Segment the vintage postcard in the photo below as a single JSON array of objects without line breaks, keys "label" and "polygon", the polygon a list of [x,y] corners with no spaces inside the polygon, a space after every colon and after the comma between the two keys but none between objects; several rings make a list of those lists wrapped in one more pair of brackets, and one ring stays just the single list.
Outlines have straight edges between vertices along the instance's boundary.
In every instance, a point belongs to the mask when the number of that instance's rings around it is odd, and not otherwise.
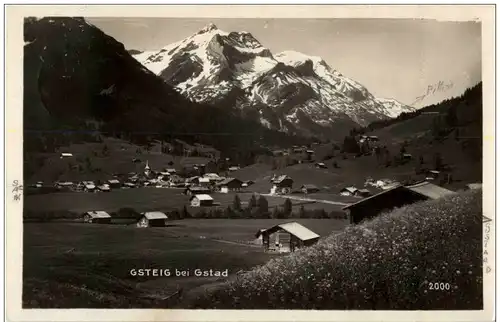
[{"label": "vintage postcard", "polygon": [[490,321],[494,319],[495,252],[495,129],[494,56],[495,7],[466,5],[316,5],[64,5],[6,5],[5,69],[6,121],[6,259],[7,315],[8,321],[334,321]]}]

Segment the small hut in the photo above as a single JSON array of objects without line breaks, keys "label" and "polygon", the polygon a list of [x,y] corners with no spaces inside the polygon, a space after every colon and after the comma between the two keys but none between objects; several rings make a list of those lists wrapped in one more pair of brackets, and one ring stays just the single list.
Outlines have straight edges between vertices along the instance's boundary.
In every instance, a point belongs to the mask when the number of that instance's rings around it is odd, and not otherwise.
[{"label": "small hut", "polygon": [[90,223],[107,224],[111,223],[111,217],[107,212],[103,211],[88,211],[83,215],[83,219],[85,223]]},{"label": "small hut", "polygon": [[297,222],[291,222],[274,226],[267,229],[260,229],[255,236],[257,240],[262,239],[262,244],[265,248],[266,251],[289,252],[293,252],[298,248],[310,246],[314,244],[318,241],[320,236]]},{"label": "small hut", "polygon": [[210,195],[204,194],[197,194],[199,195],[195,195],[190,198],[190,203],[192,207],[211,206],[212,206],[214,201],[212,197]]},{"label": "small hut", "polygon": [[152,227],[162,227],[166,226],[168,218],[166,214],[165,214],[161,212],[155,211],[153,212],[147,212],[141,213],[141,217],[139,219],[137,223],[137,227],[141,228]]}]

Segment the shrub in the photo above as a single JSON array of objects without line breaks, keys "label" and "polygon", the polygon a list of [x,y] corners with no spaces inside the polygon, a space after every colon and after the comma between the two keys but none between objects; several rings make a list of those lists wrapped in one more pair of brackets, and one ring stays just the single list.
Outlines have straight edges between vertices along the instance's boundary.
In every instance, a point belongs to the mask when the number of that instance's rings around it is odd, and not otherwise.
[{"label": "shrub", "polygon": [[[314,246],[299,250],[287,256],[271,260],[266,264],[242,275],[238,275],[219,287],[190,299],[188,308],[225,309],[322,309],[338,310],[367,309],[389,310],[402,309],[408,310],[425,309],[455,310],[460,309],[482,309],[482,191],[476,190],[450,196],[439,200],[423,202],[397,209],[359,225],[347,227],[344,232],[327,237]],[[446,292],[429,290],[428,284],[435,282],[449,283],[451,288]]]}]

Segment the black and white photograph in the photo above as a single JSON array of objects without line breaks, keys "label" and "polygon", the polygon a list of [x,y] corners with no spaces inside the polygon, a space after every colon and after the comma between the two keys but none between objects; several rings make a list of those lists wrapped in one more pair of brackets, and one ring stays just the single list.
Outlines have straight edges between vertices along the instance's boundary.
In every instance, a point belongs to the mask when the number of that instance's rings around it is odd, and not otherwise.
[{"label": "black and white photograph", "polygon": [[[153,309],[214,310],[480,311],[485,309],[485,290],[495,285],[485,285],[485,274],[494,274],[494,254],[483,251],[493,243],[492,170],[483,165],[494,157],[494,128],[484,133],[483,124],[492,125],[493,104],[487,113],[483,101],[493,101],[494,93],[485,91],[485,83],[484,52],[484,26],[481,19],[453,19],[369,17],[230,17],[202,17],[137,16],[62,14],[48,15],[25,14],[22,18],[22,63],[21,106],[6,106],[21,111],[22,176],[8,182],[11,201],[23,210],[17,216],[21,241],[22,309]],[[491,184],[483,197],[484,177]]]}]

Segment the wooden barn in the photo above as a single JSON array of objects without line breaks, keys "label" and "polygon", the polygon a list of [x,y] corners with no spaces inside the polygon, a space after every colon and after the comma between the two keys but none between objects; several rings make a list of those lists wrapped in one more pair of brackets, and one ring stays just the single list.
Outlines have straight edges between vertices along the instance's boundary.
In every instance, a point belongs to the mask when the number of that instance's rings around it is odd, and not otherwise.
[{"label": "wooden barn", "polygon": [[261,229],[255,234],[256,239],[255,244],[260,239],[266,251],[287,252],[294,252],[296,249],[313,245],[318,241],[320,236],[297,222],[291,222],[274,226],[267,229]]},{"label": "wooden barn", "polygon": [[147,212],[141,213],[141,216],[137,223],[137,227],[141,228],[152,227],[162,227],[166,226],[168,218],[167,215],[161,212],[156,211],[154,212]]},{"label": "wooden barn", "polygon": [[111,217],[107,212],[103,211],[88,211],[90,212],[86,212],[83,216],[83,219],[85,223],[90,223],[107,224],[111,223]]},{"label": "wooden barn", "polygon": [[241,190],[243,182],[241,180],[234,178],[227,178],[222,181],[216,184],[216,188],[222,193],[227,193],[231,191],[237,191]]},{"label": "wooden barn", "polygon": [[390,210],[394,208],[401,207],[415,202],[433,199],[437,199],[454,193],[454,192],[425,181],[414,185],[404,186],[402,184],[374,195],[342,208],[347,212],[351,224],[357,224],[363,221],[377,216],[382,212]]},{"label": "wooden barn", "polygon": [[310,184],[305,184],[301,187],[301,191],[305,194],[319,192],[320,190],[317,186]]},{"label": "wooden barn", "polygon": [[192,207],[212,206],[214,201],[213,199],[210,195],[206,194],[199,194],[192,196],[190,199],[190,203]]}]

